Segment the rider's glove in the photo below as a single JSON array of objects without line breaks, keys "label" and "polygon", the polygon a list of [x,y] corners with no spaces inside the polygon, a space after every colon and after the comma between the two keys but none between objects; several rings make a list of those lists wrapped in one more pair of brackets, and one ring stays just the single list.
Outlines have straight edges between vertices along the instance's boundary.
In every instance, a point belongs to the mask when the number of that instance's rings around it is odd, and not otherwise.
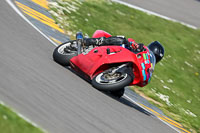
[{"label": "rider's glove", "polygon": [[140,43],[138,44],[134,42],[130,42],[131,47],[132,45],[133,51],[135,51],[140,52],[144,50],[144,44]]}]

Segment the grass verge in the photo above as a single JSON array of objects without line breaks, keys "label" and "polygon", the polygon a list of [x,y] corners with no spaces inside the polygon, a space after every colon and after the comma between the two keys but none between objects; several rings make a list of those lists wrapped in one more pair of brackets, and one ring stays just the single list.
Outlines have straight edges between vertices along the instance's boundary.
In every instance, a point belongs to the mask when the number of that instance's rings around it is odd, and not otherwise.
[{"label": "grass verge", "polygon": [[150,15],[123,5],[111,2],[107,0],[57,0],[56,2],[52,2],[49,4],[50,12],[58,24],[65,30],[67,34],[73,37],[77,31],[81,31],[86,35],[92,36],[93,32],[98,29],[104,30],[114,35],[124,35],[128,38],[134,38],[137,42],[141,42],[147,45],[154,40],[158,40],[164,45],[166,52],[164,59],[156,65],[154,75],[150,84],[143,88],[139,88],[139,90],[149,97],[161,103],[163,106],[157,105],[161,109],[162,109],[164,113],[182,124],[187,128],[194,132],[200,132],[200,92],[200,45],[200,30],[194,30],[178,23],[162,19],[156,16]]},{"label": "grass verge", "polygon": [[43,131],[39,130],[41,129],[35,127],[31,124],[26,121],[20,117],[9,108],[1,104],[0,105],[0,132],[3,133],[43,133]]}]

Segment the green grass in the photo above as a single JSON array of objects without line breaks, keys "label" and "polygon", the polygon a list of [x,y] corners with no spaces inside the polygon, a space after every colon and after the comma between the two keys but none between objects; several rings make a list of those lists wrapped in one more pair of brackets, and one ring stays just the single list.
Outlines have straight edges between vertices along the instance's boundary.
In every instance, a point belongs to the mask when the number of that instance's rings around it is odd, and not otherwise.
[{"label": "green grass", "polygon": [[43,133],[43,131],[39,130],[41,129],[35,127],[20,117],[10,109],[9,108],[4,106],[0,104],[0,133]]},{"label": "green grass", "polygon": [[[152,15],[149,15],[140,11],[116,3],[95,0],[85,0],[80,2],[80,0],[63,0],[63,2],[56,2],[59,4],[50,4],[50,12],[58,24],[65,30],[67,34],[73,37],[77,31],[81,31],[85,34],[91,36],[95,30],[100,29],[104,30],[114,35],[124,35],[128,38],[134,38],[137,42],[141,42],[147,45],[156,39],[164,45],[166,52],[164,59],[160,63],[156,65],[154,75],[150,84],[143,88],[138,88],[148,96],[162,103],[164,106],[160,107],[164,113],[183,124],[187,128],[200,133],[200,62],[200,30],[195,30],[175,22],[168,21]],[[158,96],[169,96],[168,98],[164,99]]]}]

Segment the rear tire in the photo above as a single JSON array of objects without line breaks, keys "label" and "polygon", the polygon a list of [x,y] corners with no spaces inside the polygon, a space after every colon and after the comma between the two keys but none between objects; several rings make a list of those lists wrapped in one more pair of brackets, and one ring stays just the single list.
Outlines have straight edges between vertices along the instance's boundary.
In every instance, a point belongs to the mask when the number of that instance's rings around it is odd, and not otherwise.
[{"label": "rear tire", "polygon": [[77,56],[77,51],[65,52],[65,50],[64,50],[68,44],[72,42],[69,42],[71,41],[64,43],[55,48],[55,49],[53,53],[53,57],[54,61],[63,66],[67,66],[70,65],[70,59],[75,56]]}]

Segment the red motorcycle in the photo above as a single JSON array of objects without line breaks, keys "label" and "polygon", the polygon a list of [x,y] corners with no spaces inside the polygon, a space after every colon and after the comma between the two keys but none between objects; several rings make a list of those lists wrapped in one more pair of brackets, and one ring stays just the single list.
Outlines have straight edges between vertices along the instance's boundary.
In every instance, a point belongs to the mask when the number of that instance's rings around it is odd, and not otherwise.
[{"label": "red motorcycle", "polygon": [[[101,46],[97,47],[93,46],[86,47],[83,43],[83,37],[77,35],[77,40],[70,41],[62,44],[57,47],[54,51],[53,55],[53,59],[58,63],[64,66],[70,65],[69,66],[78,73],[84,76],[84,78],[89,79],[92,85],[99,90],[104,91],[116,92],[124,89],[125,86],[132,85],[144,86],[148,84],[151,78],[155,63],[155,56],[148,48],[144,46],[144,51],[137,54],[127,49],[122,46]],[[110,37],[111,35],[105,32],[104,33],[100,32],[95,32],[92,38],[106,37]],[[77,45],[77,50],[68,50],[69,45]]]}]

